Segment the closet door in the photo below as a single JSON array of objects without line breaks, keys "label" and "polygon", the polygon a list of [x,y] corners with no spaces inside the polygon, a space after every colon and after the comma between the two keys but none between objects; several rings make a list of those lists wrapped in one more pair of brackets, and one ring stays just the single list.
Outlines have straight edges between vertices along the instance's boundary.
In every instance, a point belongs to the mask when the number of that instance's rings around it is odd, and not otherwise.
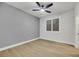
[{"label": "closet door", "polygon": [[32,25],[32,38],[36,38],[39,37],[39,20],[33,20]]}]

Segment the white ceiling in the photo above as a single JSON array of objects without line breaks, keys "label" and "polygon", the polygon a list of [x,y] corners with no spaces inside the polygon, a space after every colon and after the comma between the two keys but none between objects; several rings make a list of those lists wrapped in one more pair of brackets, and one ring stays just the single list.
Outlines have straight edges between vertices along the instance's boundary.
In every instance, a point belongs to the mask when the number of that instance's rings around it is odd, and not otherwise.
[{"label": "white ceiling", "polygon": [[[49,13],[38,11],[32,11],[32,9],[39,8],[35,2],[6,2],[9,4],[20,9],[21,9],[30,14],[40,18],[41,17],[48,15],[49,15]],[[53,12],[50,14],[54,14],[64,12],[74,8],[75,4],[74,2],[53,2],[53,6],[47,9]],[[42,4],[46,5],[51,2],[39,2]]]}]

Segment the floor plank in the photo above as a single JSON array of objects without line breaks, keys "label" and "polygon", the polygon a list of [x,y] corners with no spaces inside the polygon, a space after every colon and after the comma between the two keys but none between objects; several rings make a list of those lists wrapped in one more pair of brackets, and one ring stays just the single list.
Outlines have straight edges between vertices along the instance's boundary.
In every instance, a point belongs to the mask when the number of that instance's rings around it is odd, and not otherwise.
[{"label": "floor plank", "polygon": [[79,49],[75,48],[72,46],[67,44],[55,42],[41,39],[39,39],[34,41],[33,41],[29,43],[27,43],[23,45],[18,46],[14,48],[13,48],[3,51],[0,52],[0,57],[72,57],[70,56],[74,57],[77,56],[78,58],[79,54]]}]

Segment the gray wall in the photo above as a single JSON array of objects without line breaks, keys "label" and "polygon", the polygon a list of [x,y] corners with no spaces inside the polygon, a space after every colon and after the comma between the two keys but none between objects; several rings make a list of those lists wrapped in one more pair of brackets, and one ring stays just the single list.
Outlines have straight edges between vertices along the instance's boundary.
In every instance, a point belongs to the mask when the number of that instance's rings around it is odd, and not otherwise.
[{"label": "gray wall", "polygon": [[0,48],[14,44],[25,41],[30,40],[34,38],[40,37],[39,36],[39,20],[33,16],[23,12],[20,10],[8,5],[4,3],[3,3],[1,4],[0,5]]},{"label": "gray wall", "polygon": [[[74,10],[73,9],[71,10],[64,12],[61,14],[52,15],[44,17],[40,19],[40,38],[42,38],[54,41],[65,43],[69,44],[73,44],[74,46],[75,42],[75,25],[74,14]],[[58,32],[56,31],[46,31],[46,21],[48,20],[55,19],[58,18],[59,18],[59,31]]]}]

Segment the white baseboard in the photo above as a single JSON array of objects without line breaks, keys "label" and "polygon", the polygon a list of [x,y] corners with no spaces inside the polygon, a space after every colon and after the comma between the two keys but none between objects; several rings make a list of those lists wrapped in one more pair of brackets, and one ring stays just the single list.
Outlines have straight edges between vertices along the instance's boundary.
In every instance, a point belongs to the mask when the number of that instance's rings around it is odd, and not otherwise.
[{"label": "white baseboard", "polygon": [[45,38],[39,38],[42,39],[52,41],[53,41],[66,44],[73,45],[75,48],[75,45],[73,44],[71,44],[64,42],[54,40]]},{"label": "white baseboard", "polygon": [[77,45],[75,45],[75,48],[79,48],[79,46]]},{"label": "white baseboard", "polygon": [[[41,38],[39,37],[31,40],[30,40],[22,42],[15,44],[8,46],[1,48],[0,47],[0,51],[6,50],[12,48],[17,47],[15,46],[19,46],[30,42],[40,39],[42,39],[52,41],[54,40],[45,39],[47,38]],[[77,45],[76,48],[78,48]],[[62,43],[64,42],[59,42]],[[56,40],[56,42],[57,42],[57,41]],[[67,43],[66,42],[66,44],[67,44]]]},{"label": "white baseboard", "polygon": [[34,41],[40,38],[36,38],[34,39],[22,42],[15,44],[8,46],[1,48],[0,47],[0,51],[6,50],[14,47],[22,45],[28,43],[32,41]]}]

